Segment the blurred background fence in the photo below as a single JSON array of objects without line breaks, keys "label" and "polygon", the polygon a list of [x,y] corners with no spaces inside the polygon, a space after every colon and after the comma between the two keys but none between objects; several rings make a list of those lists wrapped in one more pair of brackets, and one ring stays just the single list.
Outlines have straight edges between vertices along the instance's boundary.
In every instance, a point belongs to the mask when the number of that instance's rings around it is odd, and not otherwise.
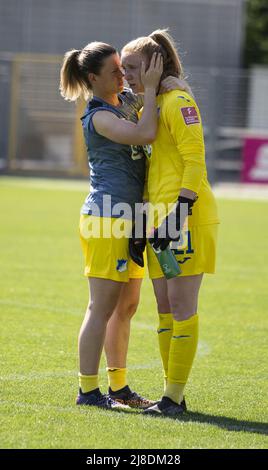
[{"label": "blurred background fence", "polygon": [[1,154],[7,158],[2,159],[2,166],[14,171],[17,170],[39,172],[50,172],[74,174],[83,174],[83,167],[86,167],[86,163],[79,120],[80,107],[72,103],[68,103],[61,98],[58,88],[59,78],[59,71],[62,57],[43,54],[17,54],[10,60],[0,60],[2,73],[0,77],[2,90],[6,87],[6,92],[1,95],[2,105],[6,107],[8,118],[6,122],[6,129],[2,129]]},{"label": "blurred background fence", "polygon": [[245,173],[250,157],[253,162],[253,173],[258,176],[257,181],[264,182],[268,167],[268,67],[256,66],[246,69],[242,69],[242,50],[245,31],[245,0],[239,0],[117,0],[46,0],[8,0],[0,0],[0,16],[1,20],[0,37],[0,172],[7,173],[83,176],[87,175],[87,162],[79,117],[83,114],[84,103],[66,103],[59,94],[59,73],[64,52],[73,48],[81,48],[91,41],[99,40],[111,43],[120,50],[124,43],[135,37],[148,34],[155,28],[169,26],[172,35],[178,41],[187,76],[201,110],[204,125],[209,175],[211,182],[248,180],[250,173]]}]

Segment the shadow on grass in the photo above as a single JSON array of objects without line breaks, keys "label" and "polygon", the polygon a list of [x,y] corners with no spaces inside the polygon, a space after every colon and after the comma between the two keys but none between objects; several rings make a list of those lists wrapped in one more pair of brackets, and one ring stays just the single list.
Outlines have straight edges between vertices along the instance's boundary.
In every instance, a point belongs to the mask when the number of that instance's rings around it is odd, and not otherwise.
[{"label": "shadow on grass", "polygon": [[[216,426],[229,431],[244,432],[260,434],[264,435],[268,435],[268,423],[263,423],[259,422],[239,420],[232,418],[221,416],[211,415],[197,412],[187,411],[187,413],[182,415],[178,417],[167,417],[171,419],[185,423],[190,422],[203,423],[211,425]],[[160,416],[149,415],[147,415],[155,418]],[[163,414],[160,419],[166,418]]]}]

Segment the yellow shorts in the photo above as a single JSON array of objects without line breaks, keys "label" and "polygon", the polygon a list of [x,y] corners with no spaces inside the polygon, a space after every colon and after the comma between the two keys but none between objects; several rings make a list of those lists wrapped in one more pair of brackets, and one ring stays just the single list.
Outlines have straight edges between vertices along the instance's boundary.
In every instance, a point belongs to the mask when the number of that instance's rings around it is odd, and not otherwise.
[{"label": "yellow shorts", "polygon": [[129,239],[123,235],[131,233],[132,223],[130,220],[104,217],[99,217],[88,215],[81,215],[79,227],[80,237],[83,252],[85,260],[85,267],[84,274],[88,277],[94,277],[112,280],[122,282],[127,282],[131,279],[139,279],[144,277],[145,268],[139,266],[130,259],[128,245]]},{"label": "yellow shorts", "polygon": [[[173,250],[182,272],[179,276],[186,276],[195,275],[203,273],[215,273],[216,251],[218,224],[210,224],[208,225],[203,225],[190,227],[187,232],[184,232],[183,240],[179,242],[173,242],[173,246],[177,244],[177,249]],[[156,279],[164,276],[161,269],[155,254],[149,244],[147,244],[148,271],[151,279]]]}]

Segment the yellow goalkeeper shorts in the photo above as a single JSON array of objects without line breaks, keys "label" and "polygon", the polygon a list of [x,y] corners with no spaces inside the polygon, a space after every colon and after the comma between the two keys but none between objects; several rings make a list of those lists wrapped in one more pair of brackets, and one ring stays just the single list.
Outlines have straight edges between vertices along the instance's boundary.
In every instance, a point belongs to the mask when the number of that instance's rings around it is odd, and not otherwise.
[{"label": "yellow goalkeeper shorts", "polygon": [[[81,215],[79,227],[80,239],[85,260],[84,276],[89,277],[94,277],[113,280],[120,282],[127,282],[131,279],[139,279],[144,277],[145,268],[139,266],[130,259],[128,245],[130,239],[126,237],[131,231],[133,223],[129,220],[118,218],[99,217],[88,215]],[[144,257],[146,262],[146,255]]]},{"label": "yellow goalkeeper shorts", "polygon": [[[215,271],[218,224],[209,224],[207,225],[193,226],[183,233],[183,238],[178,242],[173,242],[171,246],[182,271],[177,277],[195,275],[203,273],[214,273]],[[158,260],[149,243],[148,242],[147,249],[148,268],[150,279],[156,279],[164,276],[159,264]],[[177,245],[175,250],[172,248]]]}]

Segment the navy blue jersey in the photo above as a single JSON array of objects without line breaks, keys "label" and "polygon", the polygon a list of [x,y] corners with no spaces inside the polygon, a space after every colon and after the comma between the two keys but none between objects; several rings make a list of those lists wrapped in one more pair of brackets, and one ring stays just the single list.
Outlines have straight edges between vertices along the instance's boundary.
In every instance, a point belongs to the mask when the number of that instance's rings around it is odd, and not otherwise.
[{"label": "navy blue jersey", "polygon": [[[132,121],[137,123],[138,117],[138,112],[141,108],[143,104],[143,98],[135,95],[126,88],[122,93],[118,95],[121,105],[116,107],[109,104],[99,98],[95,97],[89,102],[84,115],[81,119],[87,148],[90,173],[90,191],[81,209],[82,214],[109,216],[109,202],[110,200],[112,210],[117,203],[126,203],[131,207],[134,217],[134,204],[142,202],[145,177],[145,158],[142,146],[133,146],[116,143],[105,137],[97,133],[92,122],[92,118],[96,112],[103,110],[112,112],[120,118]],[[118,217],[123,214],[113,214],[112,217]],[[104,199],[108,202],[107,206],[103,203]],[[132,216],[125,213],[127,219]]]}]

